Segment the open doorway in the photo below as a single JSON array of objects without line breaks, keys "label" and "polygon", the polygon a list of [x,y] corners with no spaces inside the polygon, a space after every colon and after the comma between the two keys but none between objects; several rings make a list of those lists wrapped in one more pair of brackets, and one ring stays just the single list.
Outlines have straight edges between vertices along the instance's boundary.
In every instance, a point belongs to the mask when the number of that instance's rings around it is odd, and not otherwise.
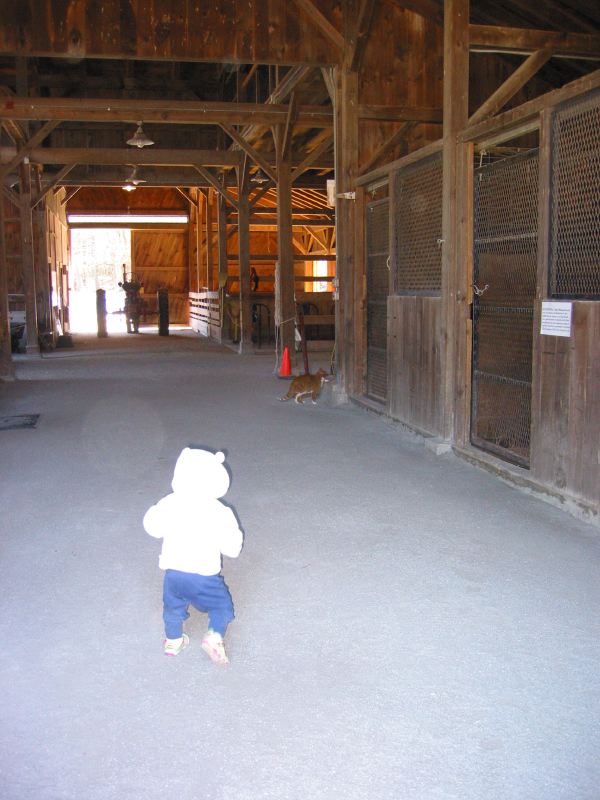
[{"label": "open doorway", "polygon": [[96,289],[102,289],[106,292],[107,332],[111,333],[126,332],[125,314],[119,312],[123,310],[125,299],[125,293],[117,284],[123,280],[123,271],[131,272],[131,231],[127,229],[84,229],[72,228],[71,233],[71,246],[70,291],[69,302],[71,331],[75,333],[88,333],[97,331],[96,300]]}]

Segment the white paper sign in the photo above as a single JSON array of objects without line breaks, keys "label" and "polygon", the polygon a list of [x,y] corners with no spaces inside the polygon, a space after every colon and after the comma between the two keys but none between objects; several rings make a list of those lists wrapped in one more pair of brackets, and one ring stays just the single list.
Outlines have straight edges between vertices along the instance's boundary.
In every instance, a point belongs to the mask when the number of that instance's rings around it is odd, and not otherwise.
[{"label": "white paper sign", "polygon": [[541,335],[547,335],[569,337],[571,336],[572,302],[544,301],[542,303],[541,328]]}]

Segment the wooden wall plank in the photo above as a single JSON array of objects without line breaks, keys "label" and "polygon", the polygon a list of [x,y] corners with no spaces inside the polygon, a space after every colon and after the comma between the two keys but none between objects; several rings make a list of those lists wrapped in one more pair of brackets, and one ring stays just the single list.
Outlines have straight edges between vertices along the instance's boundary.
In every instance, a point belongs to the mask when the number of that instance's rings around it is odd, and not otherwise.
[{"label": "wooden wall plank", "polygon": [[[313,24],[312,20],[287,0],[225,0],[200,3],[174,3],[170,0],[105,0],[101,3],[61,2],[54,0],[20,0],[19,3],[3,3],[3,22],[0,32],[0,53],[12,55],[103,58],[123,58],[254,63],[327,65],[335,62],[338,54],[326,35]],[[315,9],[334,29],[340,25],[340,3],[314,0]]]},{"label": "wooden wall plank", "polygon": [[442,372],[441,324],[442,320],[442,301],[440,297],[395,296],[388,298],[388,399],[390,416],[419,431],[438,436],[442,434],[443,407],[441,390]]}]

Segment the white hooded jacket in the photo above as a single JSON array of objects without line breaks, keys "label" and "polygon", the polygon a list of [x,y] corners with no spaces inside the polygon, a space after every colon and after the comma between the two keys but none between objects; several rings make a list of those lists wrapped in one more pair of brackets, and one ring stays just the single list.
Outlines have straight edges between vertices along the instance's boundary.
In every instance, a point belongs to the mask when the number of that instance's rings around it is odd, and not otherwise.
[{"label": "white hooded jacket", "polygon": [[243,535],[232,510],[219,501],[229,488],[230,478],[224,464],[224,454],[199,449],[185,448],[176,462],[172,484],[173,492],[163,498],[145,513],[143,525],[147,533],[154,537],[163,539],[162,551],[159,560],[159,567],[164,570],[171,569],[208,576],[218,574],[221,569],[221,556],[237,557],[241,551]]}]

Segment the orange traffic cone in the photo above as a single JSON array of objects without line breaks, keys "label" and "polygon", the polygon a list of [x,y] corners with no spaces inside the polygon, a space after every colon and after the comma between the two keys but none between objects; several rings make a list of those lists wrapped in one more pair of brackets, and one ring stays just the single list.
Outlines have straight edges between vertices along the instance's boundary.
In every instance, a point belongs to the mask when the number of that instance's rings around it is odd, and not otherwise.
[{"label": "orange traffic cone", "polygon": [[286,378],[291,377],[291,367],[289,349],[286,345],[284,348],[279,374],[279,378]]}]

